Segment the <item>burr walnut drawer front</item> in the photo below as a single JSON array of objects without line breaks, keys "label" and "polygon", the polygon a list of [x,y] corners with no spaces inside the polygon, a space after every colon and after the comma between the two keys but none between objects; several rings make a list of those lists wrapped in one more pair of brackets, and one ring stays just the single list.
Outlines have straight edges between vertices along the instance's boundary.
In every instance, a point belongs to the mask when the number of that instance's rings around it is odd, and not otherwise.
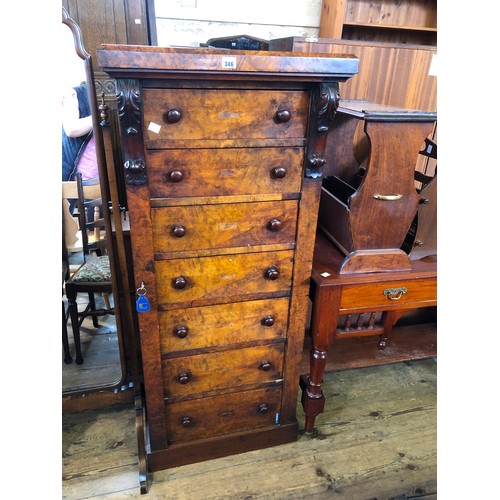
[{"label": "burr walnut drawer front", "polygon": [[246,342],[277,339],[285,336],[287,331],[289,298],[278,298],[190,308],[159,312],[160,340],[162,353],[173,353],[208,347],[221,346]]},{"label": "burr walnut drawer front", "polygon": [[280,386],[224,395],[169,404],[167,406],[167,429],[169,444],[175,444],[238,432],[256,428],[276,425],[279,418],[282,391]]},{"label": "burr walnut drawer front", "polygon": [[145,89],[143,102],[146,148],[156,147],[156,142],[182,140],[217,140],[299,138],[305,137],[309,102],[309,93],[300,91],[208,90],[204,89]]},{"label": "burr walnut drawer front", "polygon": [[149,192],[152,198],[170,198],[212,196],[251,195],[294,193],[300,193],[304,158],[303,148],[268,147],[264,148],[192,149],[149,150],[146,154]]},{"label": "burr walnut drawer front", "polygon": [[283,343],[271,345],[252,347],[172,358],[162,360],[162,368],[166,398],[172,399],[200,394],[223,389],[236,388],[254,385],[259,385],[281,380],[283,376]]},{"label": "burr walnut drawer front", "polygon": [[[289,250],[264,252],[235,254],[193,258],[162,260],[155,262],[158,301],[161,308],[188,306],[207,305],[211,302],[232,302],[237,298],[241,300],[257,299],[276,293],[283,294],[289,292],[291,286],[294,252]],[[202,304],[195,301],[202,301]]]},{"label": "burr walnut drawer front", "polygon": [[400,309],[403,306],[411,307],[416,304],[421,308],[427,301],[430,306],[437,301],[437,284],[436,279],[418,279],[414,280],[386,282],[362,285],[346,286],[343,287],[339,313],[345,310],[361,308],[367,309],[377,307],[383,310],[388,310],[394,308]]},{"label": "burr walnut drawer front", "polygon": [[234,203],[210,205],[196,205],[158,208],[152,210],[154,249],[156,254],[197,250],[212,250],[231,247],[241,247],[246,248],[258,245],[284,245],[293,246],[295,239],[296,222],[298,206],[296,200],[284,201],[245,203]]}]

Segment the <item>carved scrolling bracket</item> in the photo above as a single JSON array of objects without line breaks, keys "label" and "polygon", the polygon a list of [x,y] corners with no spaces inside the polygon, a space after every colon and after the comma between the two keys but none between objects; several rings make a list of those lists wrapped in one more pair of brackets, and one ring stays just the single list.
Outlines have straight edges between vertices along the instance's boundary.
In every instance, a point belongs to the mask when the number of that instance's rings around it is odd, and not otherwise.
[{"label": "carved scrolling bracket", "polygon": [[[141,116],[141,91],[139,81],[135,79],[116,79],[116,90],[117,106],[120,122],[122,138],[122,143],[127,144],[124,154],[124,165],[125,181],[128,185],[139,186],[147,185],[147,172],[144,157]],[[126,136],[128,140],[124,140]]]},{"label": "carved scrolling bracket", "polygon": [[312,97],[311,114],[309,122],[308,141],[306,152],[305,177],[314,178],[318,178],[322,176],[324,166],[326,162],[324,154],[329,127],[335,116],[339,103],[340,96],[338,82],[323,82],[313,89]]}]

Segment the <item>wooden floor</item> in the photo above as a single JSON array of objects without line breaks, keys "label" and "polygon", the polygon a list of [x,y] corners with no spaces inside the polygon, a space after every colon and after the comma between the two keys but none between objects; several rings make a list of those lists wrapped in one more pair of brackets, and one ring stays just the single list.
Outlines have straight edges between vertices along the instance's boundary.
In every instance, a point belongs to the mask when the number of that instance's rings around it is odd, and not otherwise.
[{"label": "wooden floor", "polygon": [[[63,415],[62,495],[64,499],[126,499],[130,498],[203,500],[214,499],[305,499],[368,500],[437,499],[436,406],[436,360],[431,358],[326,373],[324,387],[326,399],[325,412],[317,418],[315,431],[312,436],[300,432],[297,442],[196,464],[188,465],[154,473],[148,494],[140,495],[138,471],[138,458],[133,407],[127,406]],[[299,428],[303,430],[304,420],[300,401],[298,407]]]}]

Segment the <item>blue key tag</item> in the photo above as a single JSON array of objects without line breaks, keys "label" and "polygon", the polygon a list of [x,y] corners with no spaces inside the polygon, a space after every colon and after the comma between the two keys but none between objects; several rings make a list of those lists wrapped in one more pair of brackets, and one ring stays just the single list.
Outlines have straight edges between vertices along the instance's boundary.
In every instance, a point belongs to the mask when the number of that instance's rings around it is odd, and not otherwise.
[{"label": "blue key tag", "polygon": [[144,286],[144,283],[141,283],[141,288],[137,289],[137,293],[138,297],[136,301],[136,311],[140,313],[148,312],[150,309],[150,304],[147,298],[146,299],[146,294],[147,292]]},{"label": "blue key tag", "polygon": [[137,300],[136,303],[136,310],[141,313],[148,312],[150,309],[150,304],[148,300],[145,295],[140,295]]}]

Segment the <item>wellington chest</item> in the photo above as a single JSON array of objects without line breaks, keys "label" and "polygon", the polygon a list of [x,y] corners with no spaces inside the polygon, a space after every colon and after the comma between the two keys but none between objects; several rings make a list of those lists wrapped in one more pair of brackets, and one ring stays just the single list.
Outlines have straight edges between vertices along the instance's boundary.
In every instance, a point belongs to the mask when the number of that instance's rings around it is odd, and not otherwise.
[{"label": "wellington chest", "polygon": [[296,409],[309,286],[326,139],[339,102],[338,84],[357,72],[358,62],[355,57],[204,49],[105,45],[97,53],[98,64],[116,81],[122,158],[119,168],[125,182],[135,283],[147,427],[147,466],[151,471],[293,441],[297,436]]}]

